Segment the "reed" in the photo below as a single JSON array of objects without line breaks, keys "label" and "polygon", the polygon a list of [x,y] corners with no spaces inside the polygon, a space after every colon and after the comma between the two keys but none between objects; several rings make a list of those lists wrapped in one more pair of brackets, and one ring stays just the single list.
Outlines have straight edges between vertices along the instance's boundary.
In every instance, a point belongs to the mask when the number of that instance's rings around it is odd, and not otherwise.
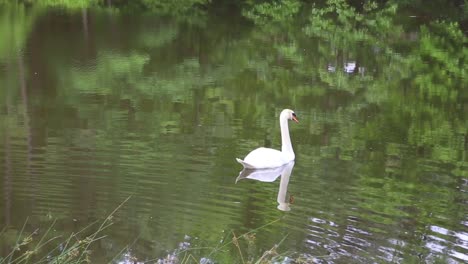
[{"label": "reed", "polygon": [[[56,222],[55,219],[38,241],[33,240],[37,231],[36,230],[28,234],[24,234],[28,220],[27,218],[20,232],[17,237],[15,244],[9,254],[4,257],[0,257],[0,264],[24,264],[31,263],[68,264],[91,263],[91,253],[90,246],[97,241],[101,240],[106,236],[102,234],[105,229],[112,225],[112,219],[114,215],[131,197],[130,195],[113,211],[106,217],[94,232],[82,239],[82,234],[89,231],[99,223],[99,221],[95,221],[79,231],[71,234],[64,240],[60,240],[63,236],[56,236],[48,238],[49,234]],[[46,246],[53,242],[57,243],[52,250],[48,251],[41,250]],[[6,232],[2,231],[0,237]]]},{"label": "reed", "polygon": [[[277,219],[257,228],[240,235],[236,235],[234,231],[232,230],[226,234],[226,235],[219,244],[213,247],[191,247],[181,250],[175,250],[164,258],[160,259],[152,259],[143,263],[153,263],[153,261],[158,261],[155,263],[170,264],[202,264],[225,263],[256,264],[260,264],[281,263],[287,258],[291,259],[291,262],[284,262],[285,263],[310,263],[311,259],[310,258],[306,258],[302,255],[293,258],[294,253],[286,251],[279,254],[277,250],[287,237],[287,235],[285,236],[276,244],[259,256],[252,256],[248,259],[246,259],[247,254],[246,253],[247,249],[245,245],[255,245],[256,241],[256,233],[260,232],[262,229],[279,221],[281,219]],[[199,251],[208,251],[208,254],[204,254]]]},{"label": "reed", "polygon": [[[4,257],[0,257],[0,264],[25,264],[30,263],[69,264],[92,263],[90,246],[107,236],[103,232],[113,224],[112,220],[115,213],[132,197],[128,197],[105,218],[102,222],[98,221],[91,223],[76,233],[71,233],[68,237],[58,236],[48,236],[56,223],[55,219],[43,235],[37,241],[36,236],[38,230],[28,233],[24,232],[28,222],[28,218],[23,225],[9,254]],[[195,263],[201,263],[205,264],[218,263],[220,259],[229,260],[230,263],[255,264],[260,264],[277,263],[294,255],[290,252],[285,252],[280,254],[277,250],[287,236],[283,237],[280,242],[274,245],[260,256],[251,256],[247,258],[246,252],[249,245],[255,245],[256,241],[256,233],[260,231],[267,226],[272,225],[281,219],[277,219],[271,222],[238,236],[233,230],[227,233],[220,243],[212,247],[189,247],[175,250],[164,258],[157,258],[138,263],[188,264]],[[114,263],[123,253],[131,245],[122,249],[109,263]],[[304,263],[302,257],[294,258],[293,263]],[[6,227],[0,233],[0,239],[5,233]],[[87,235],[84,233],[92,233]],[[133,242],[136,243],[137,239]]]}]

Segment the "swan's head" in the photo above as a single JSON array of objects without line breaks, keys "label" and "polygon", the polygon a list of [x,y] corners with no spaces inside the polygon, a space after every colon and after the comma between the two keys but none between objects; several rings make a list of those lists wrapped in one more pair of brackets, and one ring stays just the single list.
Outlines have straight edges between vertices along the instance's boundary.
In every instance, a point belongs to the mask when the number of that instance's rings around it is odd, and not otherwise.
[{"label": "swan's head", "polygon": [[296,122],[297,123],[299,122],[296,115],[293,110],[287,109],[285,109],[281,112],[280,117],[281,119],[286,118],[288,120],[292,120]]}]

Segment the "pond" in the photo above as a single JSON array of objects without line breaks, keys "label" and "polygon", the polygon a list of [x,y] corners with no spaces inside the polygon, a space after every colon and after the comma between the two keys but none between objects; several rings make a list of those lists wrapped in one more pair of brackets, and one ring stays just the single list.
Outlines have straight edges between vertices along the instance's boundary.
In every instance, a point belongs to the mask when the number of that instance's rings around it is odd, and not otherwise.
[{"label": "pond", "polygon": [[[468,99],[466,71],[466,34],[456,24],[422,16],[410,9],[402,11],[393,6],[368,9],[364,20],[357,19],[360,12],[345,5],[304,8],[294,19],[264,19],[255,8],[245,11],[238,7],[212,7],[182,14],[144,12],[116,7],[68,8],[17,3],[0,5],[0,81],[0,166],[1,256],[13,259],[38,245],[46,252],[31,259],[47,261],[89,236],[96,240],[81,254],[95,263],[244,263],[261,260],[284,263],[468,263]],[[295,162],[277,170],[257,174],[239,175],[243,167],[235,161],[260,146],[282,149],[278,115],[285,108],[294,109],[300,123],[289,122],[292,143],[296,157]],[[19,252],[11,255],[13,245],[22,241]]]}]

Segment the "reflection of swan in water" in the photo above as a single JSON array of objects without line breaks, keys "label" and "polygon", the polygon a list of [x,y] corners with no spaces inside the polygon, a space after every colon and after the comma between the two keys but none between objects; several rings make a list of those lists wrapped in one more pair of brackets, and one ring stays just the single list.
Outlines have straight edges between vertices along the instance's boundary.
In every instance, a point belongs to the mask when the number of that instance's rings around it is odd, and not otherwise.
[{"label": "reflection of swan in water", "polygon": [[289,199],[286,199],[286,194],[290,176],[294,165],[294,161],[292,161],[280,167],[269,169],[256,170],[248,169],[243,169],[240,173],[236,180],[236,184],[239,180],[246,179],[250,179],[259,181],[264,182],[274,182],[281,174],[280,184],[277,199],[278,205],[277,209],[284,211],[290,211],[290,206]]}]

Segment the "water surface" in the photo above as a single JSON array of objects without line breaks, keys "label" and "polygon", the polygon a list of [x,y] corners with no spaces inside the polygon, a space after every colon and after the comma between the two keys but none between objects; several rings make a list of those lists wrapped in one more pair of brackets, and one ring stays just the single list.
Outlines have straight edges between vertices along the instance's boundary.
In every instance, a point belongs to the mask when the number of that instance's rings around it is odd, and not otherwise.
[{"label": "water surface", "polygon": [[[105,217],[129,197],[113,217],[113,224],[92,251],[96,262],[106,262],[118,256],[116,262],[156,260],[181,248],[216,247],[232,236],[255,230],[255,242],[246,246],[246,259],[258,259],[262,253],[282,241],[277,251],[319,263],[412,263],[423,262],[460,263],[468,261],[468,195],[466,65],[459,63],[466,48],[439,31],[406,31],[406,25],[392,25],[397,33],[356,37],[355,32],[337,31],[333,37],[327,36],[325,30],[303,21],[282,25],[256,25],[244,17],[210,13],[196,19],[118,12],[112,9],[71,10],[18,6],[3,6],[1,27],[7,29],[0,51],[0,116],[1,226],[5,227],[1,255],[6,256],[24,223],[26,231],[45,230],[55,221],[53,235],[67,235]],[[294,109],[301,123],[289,125],[296,156],[288,181],[281,182],[281,176],[270,182],[247,179],[236,181],[242,167],[234,161],[258,146],[280,148],[279,113],[284,108]],[[195,250],[199,255],[222,263],[241,262],[236,247],[228,247],[231,259],[217,259],[212,250]],[[278,210],[280,186],[282,198],[288,210]]]}]

